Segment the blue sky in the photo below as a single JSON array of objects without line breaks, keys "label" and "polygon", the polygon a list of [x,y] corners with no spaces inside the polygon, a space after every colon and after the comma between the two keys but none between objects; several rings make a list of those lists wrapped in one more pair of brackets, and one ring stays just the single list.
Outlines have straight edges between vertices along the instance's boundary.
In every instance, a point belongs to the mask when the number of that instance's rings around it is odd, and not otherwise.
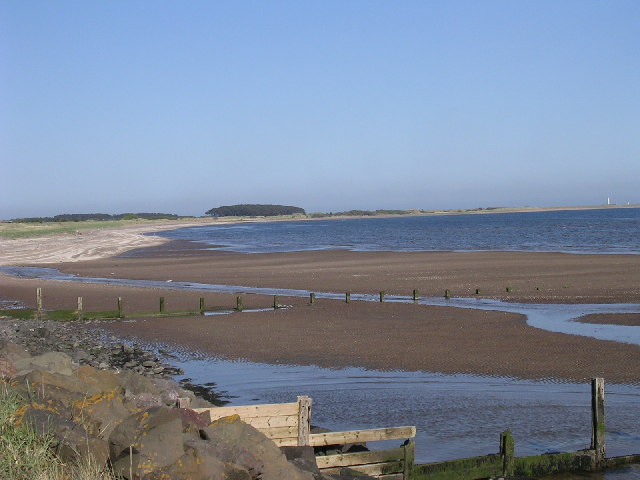
[{"label": "blue sky", "polygon": [[141,211],[201,215],[211,207],[239,203],[274,203],[300,206],[311,212],[387,208],[467,208],[495,206],[597,205],[607,201],[640,203],[640,7],[639,1],[452,0],[192,1],[187,2],[115,0],[110,2],[5,0],[0,3],[0,218],[76,213]]}]

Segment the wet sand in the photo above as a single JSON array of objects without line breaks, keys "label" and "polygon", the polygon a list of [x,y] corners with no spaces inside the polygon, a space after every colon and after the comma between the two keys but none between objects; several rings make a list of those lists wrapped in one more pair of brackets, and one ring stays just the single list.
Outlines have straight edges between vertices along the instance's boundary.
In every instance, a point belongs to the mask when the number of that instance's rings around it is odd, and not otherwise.
[{"label": "wet sand", "polygon": [[[338,301],[320,299],[310,307],[308,299],[280,297],[280,303],[291,306],[282,310],[219,316],[144,319],[126,322],[106,322],[99,327],[111,332],[143,341],[167,343],[178,349],[196,351],[215,356],[272,363],[313,364],[328,367],[353,366],[384,370],[395,369],[582,381],[601,375],[613,383],[640,383],[640,347],[631,345],[545,331],[529,327],[520,314],[407,304]],[[640,257],[513,253],[464,253],[436,252],[418,253],[312,252],[253,255],[192,251],[167,244],[169,257],[115,258],[55,265],[62,270],[88,276],[182,281],[332,291],[373,293],[384,289],[389,294],[409,295],[414,287],[424,295],[439,295],[448,287],[454,296],[473,296],[479,287],[482,295],[516,301],[578,303],[621,302],[640,303],[637,287]],[[35,287],[43,286],[45,309],[75,308],[77,296],[83,296],[86,310],[115,310],[118,296],[123,297],[126,312],[158,312],[159,296],[164,296],[168,310],[197,309],[199,296],[205,297],[207,307],[234,308],[236,295],[18,279],[0,276],[0,295],[35,305]],[[244,309],[271,307],[272,296],[244,295]],[[607,320],[623,322],[625,315],[612,315]]]},{"label": "wet sand", "polygon": [[584,323],[611,325],[634,326],[640,327],[640,314],[592,314],[590,315],[586,315],[578,319],[579,322]]},{"label": "wet sand", "polygon": [[376,293],[382,290],[389,294],[409,295],[417,288],[422,296],[443,296],[447,288],[454,297],[473,297],[479,288],[480,296],[518,302],[533,303],[640,303],[640,255],[581,255],[558,253],[489,252],[374,252],[320,251],[262,254],[246,254],[203,250],[201,245],[188,242],[170,242],[150,250],[148,257],[139,257],[140,251],[127,252],[124,257],[112,257],[93,261],[59,264],[58,268],[65,272],[89,276],[181,281],[217,284],[300,289],[330,292]]},{"label": "wet sand", "polygon": [[[0,297],[35,306],[35,288],[43,287],[45,309],[75,309],[78,295],[83,297],[85,311],[116,310],[117,297],[123,297],[126,312],[156,312],[162,295],[168,310],[197,310],[199,297],[205,297],[207,307],[234,308],[236,295],[170,290],[171,281],[298,289],[320,292],[342,292],[408,295],[417,288],[422,296],[442,296],[447,288],[454,297],[478,296],[517,302],[544,303],[640,303],[640,255],[576,255],[557,253],[489,252],[371,252],[321,251],[263,254],[241,254],[209,250],[205,245],[188,242],[170,242],[142,236],[137,230],[124,235],[113,232],[95,236],[83,235],[82,241],[39,241],[41,255],[29,256],[18,242],[0,252],[0,264],[37,265],[47,259],[45,266],[84,276],[159,280],[167,282],[167,288],[138,288],[11,278],[0,274]],[[527,326],[523,316],[517,314],[420,305],[319,300],[311,307],[307,299],[281,297],[280,302],[291,306],[285,310],[202,317],[149,319],[132,322],[106,322],[100,327],[121,335],[131,335],[143,341],[157,341],[212,355],[274,363],[311,364],[330,367],[353,366],[380,369],[399,369],[583,381],[594,376],[604,376],[609,382],[640,383],[640,347],[632,345],[544,331]],[[637,325],[637,318],[622,314],[582,318],[586,321]],[[270,307],[273,299],[262,295],[244,295],[245,309]],[[126,251],[121,257],[107,256]],[[153,247],[135,251],[136,246]]]}]

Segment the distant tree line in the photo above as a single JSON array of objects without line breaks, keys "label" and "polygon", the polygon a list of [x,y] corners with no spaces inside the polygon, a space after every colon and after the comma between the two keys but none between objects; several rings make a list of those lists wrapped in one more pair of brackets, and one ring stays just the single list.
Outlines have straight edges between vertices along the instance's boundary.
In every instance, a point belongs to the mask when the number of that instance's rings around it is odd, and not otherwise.
[{"label": "distant tree line", "polygon": [[133,213],[113,214],[93,213],[91,214],[63,214],[50,217],[33,217],[12,219],[12,222],[21,223],[65,222],[77,222],[90,220],[95,221],[122,220],[145,219],[149,220],[160,219],[177,219],[180,217],[175,214],[159,213]]},{"label": "distant tree line", "polygon": [[320,213],[314,213],[310,215],[313,217],[318,218],[336,216],[352,216],[356,217],[371,216],[394,215],[408,215],[422,212],[423,211],[408,210],[380,209],[372,211],[373,210],[352,210],[340,212]]},{"label": "distant tree line", "polygon": [[279,205],[261,204],[240,204],[238,205],[222,206],[208,210],[205,214],[217,217],[238,216],[274,216],[300,214],[306,214],[305,210],[299,207]]}]

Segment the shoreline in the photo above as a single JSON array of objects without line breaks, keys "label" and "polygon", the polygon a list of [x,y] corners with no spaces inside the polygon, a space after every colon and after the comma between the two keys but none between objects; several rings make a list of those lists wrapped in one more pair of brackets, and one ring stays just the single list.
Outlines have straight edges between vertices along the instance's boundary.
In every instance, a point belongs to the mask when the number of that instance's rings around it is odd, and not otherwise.
[{"label": "shoreline", "polygon": [[[128,312],[152,312],[158,310],[158,298],[164,296],[168,310],[196,310],[199,297],[205,297],[207,305],[234,308],[237,294],[170,290],[170,282],[183,282],[302,289],[315,292],[345,292],[396,295],[409,295],[416,288],[421,296],[443,296],[446,288],[453,297],[483,297],[521,303],[640,303],[640,255],[605,255],[516,252],[353,252],[344,250],[254,254],[200,250],[191,242],[180,244],[161,237],[142,235],[148,225],[117,231],[104,231],[62,238],[61,242],[44,239],[40,249],[8,251],[0,241],[0,264],[24,264],[57,268],[64,272],[89,277],[145,279],[166,282],[167,288],[143,288],[18,278],[0,275],[0,291],[4,297],[35,307],[35,289],[43,287],[45,309],[75,309],[78,295],[83,297],[86,311],[114,310],[118,296],[123,298]],[[115,335],[135,335],[143,341],[168,340],[192,352],[207,348],[208,354],[278,363],[285,362],[326,366],[348,366],[535,378],[582,379],[600,375],[618,383],[640,383],[640,347],[539,330],[527,325],[520,315],[494,311],[476,311],[447,306],[437,307],[354,301],[320,300],[311,307],[305,298],[281,297],[280,302],[292,307],[280,310],[212,317],[179,317],[103,325]],[[243,295],[245,309],[268,308],[274,300],[267,295]],[[155,253],[142,257],[113,255],[152,244]],[[169,222],[153,226],[155,232],[188,226]],[[629,317],[614,317],[613,322],[629,321]]]},{"label": "shoreline", "polygon": [[[640,208],[640,205],[604,205],[600,206],[554,207],[505,207],[451,210],[433,210],[400,215],[344,216],[313,217],[313,213],[305,216],[277,217],[217,217],[195,218],[191,220],[177,220],[155,221],[103,228],[91,228],[91,223],[83,224],[74,234],[64,233],[13,239],[0,237],[0,265],[21,265],[50,264],[66,262],[79,262],[114,257],[130,250],[158,246],[172,241],[167,237],[147,235],[180,228],[217,225],[225,225],[243,223],[360,219],[460,215],[530,213],[554,211],[571,211]],[[529,252],[533,253],[556,253],[554,252]]]}]

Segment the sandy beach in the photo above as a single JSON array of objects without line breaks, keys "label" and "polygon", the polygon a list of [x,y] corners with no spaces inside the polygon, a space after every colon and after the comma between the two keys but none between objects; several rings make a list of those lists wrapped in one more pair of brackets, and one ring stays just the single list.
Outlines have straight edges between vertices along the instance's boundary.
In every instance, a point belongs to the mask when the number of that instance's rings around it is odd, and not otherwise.
[{"label": "sandy beach", "polygon": [[[596,375],[615,383],[640,383],[640,350],[638,346],[550,332],[529,327],[522,316],[509,313],[402,304],[320,300],[311,306],[305,298],[280,298],[287,309],[209,317],[167,318],[105,323],[102,328],[119,335],[172,344],[176,349],[198,351],[211,355],[268,362],[412,370],[584,381]],[[25,249],[1,250],[0,264],[45,265],[83,276],[165,280],[207,283],[305,289],[313,291],[403,294],[419,289],[421,295],[440,296],[448,288],[452,296],[471,297],[478,288],[481,296],[531,303],[640,303],[640,255],[584,255],[502,252],[426,252],[410,253],[326,251],[247,255],[202,250],[198,244],[166,242],[130,231],[123,235],[115,231],[65,242],[59,239],[48,247],[45,239],[39,239],[39,256],[30,258]],[[0,279],[0,296],[34,306],[36,286],[44,289],[46,309],[75,308],[76,297],[83,296],[86,310],[114,309],[117,296],[123,297],[127,312],[157,312],[159,296],[165,297],[168,310],[197,309],[198,298],[204,295],[208,306],[234,307],[236,295],[70,283],[14,278],[2,275]],[[245,295],[245,309],[271,306],[271,296]],[[610,314],[602,321],[637,325],[637,317]],[[134,251],[129,257],[110,256],[142,246],[154,246],[145,257]],[[110,238],[110,246],[102,247],[103,238]]]}]

